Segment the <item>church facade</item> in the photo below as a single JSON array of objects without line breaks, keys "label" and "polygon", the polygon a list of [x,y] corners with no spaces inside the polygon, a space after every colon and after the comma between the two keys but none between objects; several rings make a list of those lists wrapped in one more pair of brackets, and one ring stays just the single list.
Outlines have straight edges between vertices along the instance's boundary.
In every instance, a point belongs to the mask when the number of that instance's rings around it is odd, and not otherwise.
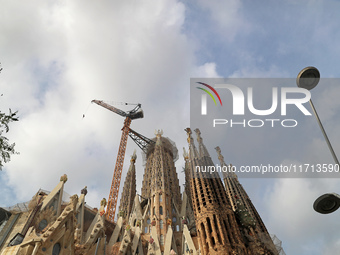
[{"label": "church facade", "polygon": [[[214,165],[198,129],[195,130],[197,140],[195,144],[191,129],[187,127],[188,147],[183,154],[185,161],[184,171],[185,179],[185,190],[181,193],[175,163],[179,155],[175,144],[160,131],[155,132],[156,136],[147,150],[141,193],[136,193],[136,171],[135,167],[136,155],[132,155],[124,184],[116,223],[111,223],[105,219],[105,198],[101,201],[99,209],[94,209],[86,205],[85,201],[87,190],[85,186],[80,195],[74,195],[67,201],[63,201],[63,192],[67,176],[62,176],[58,184],[52,192],[38,191],[24,209],[0,208],[0,255],[40,255],[44,254],[61,255],[121,255],[125,254],[154,255],[186,254],[191,255],[206,255],[210,254],[233,255],[281,255],[285,253],[275,245],[255,207],[234,173],[223,174],[223,181],[217,173],[197,172],[196,166],[209,166]],[[220,149],[216,148],[221,165],[226,165]]]}]

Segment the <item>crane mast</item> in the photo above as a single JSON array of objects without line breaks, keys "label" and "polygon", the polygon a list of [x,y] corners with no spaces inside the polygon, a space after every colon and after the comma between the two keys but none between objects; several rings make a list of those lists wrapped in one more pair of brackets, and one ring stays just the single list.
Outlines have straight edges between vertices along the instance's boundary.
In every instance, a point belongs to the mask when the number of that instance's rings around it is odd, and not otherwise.
[{"label": "crane mast", "polygon": [[98,100],[93,100],[91,101],[97,104],[126,118],[125,118],[124,125],[122,129],[122,134],[121,138],[116,162],[111,186],[109,196],[108,203],[106,211],[106,219],[109,221],[114,222],[115,215],[118,197],[122,171],[125,155],[128,136],[129,136],[131,120],[139,118],[143,118],[143,111],[140,109],[141,105],[139,104],[132,110],[128,112],[125,112],[108,104]]},{"label": "crane mast", "polygon": [[117,159],[116,162],[111,186],[109,196],[106,213],[106,217],[108,221],[114,222],[115,214],[116,210],[120,184],[123,166],[125,155],[127,141],[131,122],[131,119],[128,117],[126,117],[123,128],[122,129],[122,134],[118,151]]}]

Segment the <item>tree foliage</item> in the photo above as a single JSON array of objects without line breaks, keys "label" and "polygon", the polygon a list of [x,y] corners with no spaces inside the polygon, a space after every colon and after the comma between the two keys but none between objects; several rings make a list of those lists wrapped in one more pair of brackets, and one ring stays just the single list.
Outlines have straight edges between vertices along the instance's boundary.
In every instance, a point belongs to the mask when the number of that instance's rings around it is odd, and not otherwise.
[{"label": "tree foliage", "polygon": [[[12,154],[16,154],[17,153],[14,148],[15,147],[15,143],[10,143],[8,138],[3,135],[9,132],[9,123],[10,123],[14,121],[18,121],[17,112],[12,112],[10,108],[8,114],[7,114],[0,111],[0,170],[2,170],[3,164],[9,161]],[[2,70],[1,65],[0,67],[0,73]]]},{"label": "tree foliage", "polygon": [[15,148],[14,150],[15,144],[16,143],[10,143],[8,138],[3,135],[3,134],[8,132],[9,130],[9,123],[14,121],[18,121],[17,114],[17,112],[12,112],[10,108],[9,110],[9,114],[6,114],[2,112],[0,112],[0,170],[2,170],[3,164],[9,161],[10,161],[10,157],[11,155],[16,153]]}]

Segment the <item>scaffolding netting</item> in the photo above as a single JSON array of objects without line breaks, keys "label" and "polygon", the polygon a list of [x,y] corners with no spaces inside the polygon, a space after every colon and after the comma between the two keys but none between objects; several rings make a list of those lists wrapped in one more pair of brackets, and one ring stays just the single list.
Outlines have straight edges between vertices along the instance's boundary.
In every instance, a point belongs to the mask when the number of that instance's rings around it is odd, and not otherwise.
[{"label": "scaffolding netting", "polygon": [[[170,138],[166,137],[161,137],[162,144],[165,149],[170,151],[171,152],[173,157],[173,161],[175,162],[179,159],[178,150],[175,143]],[[147,154],[142,151],[143,165],[144,166],[146,165],[147,155]],[[147,149],[148,153],[154,149],[155,144],[150,144]],[[156,136],[155,138],[151,139],[152,140],[156,142],[157,140]]]},{"label": "scaffolding netting", "polygon": [[272,235],[270,235],[272,239],[276,249],[277,250],[279,255],[286,255],[286,254],[283,249],[282,246],[282,241],[278,239],[276,235],[270,234]]}]

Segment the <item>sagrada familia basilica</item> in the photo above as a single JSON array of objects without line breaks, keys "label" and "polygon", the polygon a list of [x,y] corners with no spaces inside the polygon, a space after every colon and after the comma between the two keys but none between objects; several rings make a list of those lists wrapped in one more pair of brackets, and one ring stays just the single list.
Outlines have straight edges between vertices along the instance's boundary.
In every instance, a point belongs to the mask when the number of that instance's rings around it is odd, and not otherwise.
[{"label": "sagrada familia basilica", "polygon": [[[179,155],[175,144],[160,131],[156,132],[153,144],[148,147],[141,192],[136,194],[136,171],[135,166],[136,154],[132,155],[122,192],[117,220],[113,222],[106,220],[105,213],[106,199],[101,200],[100,209],[93,209],[85,203],[87,191],[86,186],[79,195],[72,195],[68,201],[64,201],[63,196],[67,175],[62,176],[59,183],[51,192],[40,190],[34,195],[31,201],[8,208],[0,208],[0,255],[121,255],[167,255],[172,254],[199,255],[283,255],[279,240],[274,236],[270,236],[265,225],[235,173],[225,172],[222,179],[218,173],[196,171],[196,166],[210,166],[214,165],[207,149],[204,144],[199,130],[195,128],[197,142],[194,142],[192,129],[186,128],[188,147],[183,154],[185,161],[185,190],[181,193],[175,163]],[[226,166],[220,147],[216,148],[221,166]]]}]

